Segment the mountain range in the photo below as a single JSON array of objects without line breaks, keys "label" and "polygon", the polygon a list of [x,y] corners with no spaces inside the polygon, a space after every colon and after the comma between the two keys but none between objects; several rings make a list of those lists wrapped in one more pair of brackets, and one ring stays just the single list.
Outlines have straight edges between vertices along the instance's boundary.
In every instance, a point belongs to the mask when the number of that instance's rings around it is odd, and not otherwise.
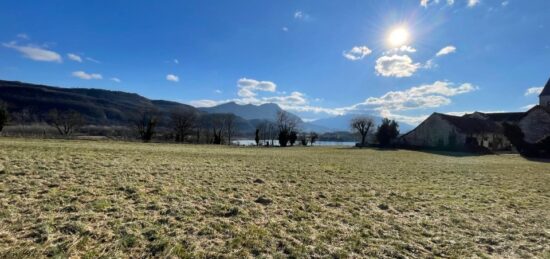
[{"label": "mountain range", "polygon": [[[154,108],[160,112],[166,125],[169,120],[170,112],[176,108],[189,110],[204,114],[231,113],[237,116],[237,123],[239,130],[248,133],[253,132],[258,124],[267,121],[275,121],[277,113],[283,111],[277,104],[269,103],[258,105],[249,104],[241,105],[234,102],[230,102],[211,107],[196,108],[182,103],[162,100],[151,100],[137,94],[124,92],[99,89],[77,88],[65,88],[11,81],[0,80],[0,100],[7,104],[12,115],[12,121],[16,123],[28,123],[45,121],[50,109],[79,111],[88,123],[96,125],[126,125],[142,111],[148,108]],[[304,131],[315,131],[321,133],[335,131],[349,131],[349,122],[354,115],[345,115],[322,119],[311,122],[305,122],[297,115],[290,113],[288,114],[300,123],[300,129]],[[413,126],[402,124],[402,131],[404,126],[408,128]],[[377,123],[381,118],[373,116]]]}]

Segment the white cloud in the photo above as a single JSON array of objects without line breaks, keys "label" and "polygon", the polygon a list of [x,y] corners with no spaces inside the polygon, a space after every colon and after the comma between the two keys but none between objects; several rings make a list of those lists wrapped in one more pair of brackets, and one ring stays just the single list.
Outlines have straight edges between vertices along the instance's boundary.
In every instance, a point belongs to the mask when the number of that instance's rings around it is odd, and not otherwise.
[{"label": "white cloud", "polygon": [[257,81],[259,80],[244,78],[242,78],[238,80],[237,85],[239,89],[238,94],[241,97],[253,97],[257,95],[256,91],[273,92],[275,92],[276,88],[276,84],[270,81]]},{"label": "white cloud", "polygon": [[284,32],[288,32],[289,31],[288,27],[282,27],[282,29]]},{"label": "white cloud", "polygon": [[535,104],[528,104],[530,105],[526,105],[520,108],[522,110],[529,110],[537,105]]},{"label": "white cloud", "polygon": [[103,78],[101,74],[97,74],[93,73],[89,74],[83,71],[76,71],[72,73],[73,76],[81,79],[88,80],[97,79],[95,80],[101,79]]},{"label": "white cloud", "polygon": [[430,59],[424,63],[423,68],[425,69],[429,69],[438,67],[438,64],[435,63],[433,59]]},{"label": "white cloud", "polygon": [[179,77],[173,74],[169,74],[166,76],[166,80],[174,82],[179,82]]},{"label": "white cloud", "polygon": [[403,46],[391,49],[387,51],[383,52],[383,55],[389,55],[404,52],[413,53],[417,51],[414,47],[406,45],[403,45]]},{"label": "white cloud", "polygon": [[437,52],[436,56],[441,56],[451,54],[456,52],[456,47],[451,45],[450,45],[443,48],[439,51]]},{"label": "white cloud", "polygon": [[114,78],[111,78],[111,80],[117,83],[120,83],[122,81],[118,78],[116,77],[112,77]]},{"label": "white cloud", "polygon": [[[434,4],[439,4],[440,0],[432,0],[434,1],[428,0],[420,0],[420,5],[426,8],[427,7],[429,6],[427,5]],[[453,0],[446,0],[446,3],[449,5],[453,5],[455,1]]]},{"label": "white cloud", "polygon": [[394,49],[395,51],[408,52],[413,53],[417,51],[416,49],[410,46],[404,45],[398,48]]},{"label": "white cloud", "polygon": [[37,61],[54,62],[60,63],[62,60],[61,55],[53,51],[45,49],[40,47],[34,46],[23,46],[19,45],[15,42],[1,44],[5,47],[13,49],[23,54],[27,58]]},{"label": "white cloud", "polygon": [[208,100],[204,99],[206,100],[194,100],[189,102],[189,104],[195,107],[211,107],[227,102],[226,100],[222,101]]},{"label": "white cloud", "polygon": [[217,89],[213,91],[217,94],[221,94],[223,92],[219,89]]},{"label": "white cloud", "polygon": [[354,46],[351,50],[343,52],[343,55],[346,59],[354,61],[363,59],[363,58],[372,53],[372,49],[371,51],[367,46]]},{"label": "white cloud", "polygon": [[298,10],[294,13],[294,18],[298,20],[302,20],[307,21],[310,19],[310,15],[302,11]]},{"label": "white cloud", "polygon": [[425,119],[429,117],[429,115],[424,115],[412,116],[395,114],[388,110],[383,109],[379,111],[380,116],[384,118],[388,118],[397,121],[406,123],[410,125],[417,125],[424,121]]},{"label": "white cloud", "polygon": [[[260,96],[265,92],[253,92],[253,95],[249,94],[240,94],[238,98],[223,100],[199,100],[191,101],[190,104],[199,107],[209,107],[229,102],[235,102],[239,104],[251,104],[258,105],[266,103],[273,103],[277,104],[282,108],[292,112],[312,114],[343,115],[348,113],[367,112],[378,112],[383,116],[414,125],[419,123],[427,117],[426,115],[411,116],[407,115],[395,114],[394,112],[432,108],[443,106],[451,103],[451,97],[469,92],[476,91],[476,87],[468,83],[461,84],[456,86],[452,83],[444,81],[437,81],[433,83],[417,86],[401,91],[392,91],[385,94],[380,97],[371,97],[360,103],[344,107],[330,108],[311,105],[307,95],[301,92],[294,91],[289,94],[282,93],[272,96]],[[246,89],[256,84],[257,80],[243,78],[239,80],[238,89],[242,90],[243,85]]]},{"label": "white cloud", "polygon": [[480,2],[480,0],[468,0],[468,2],[467,6],[469,7],[473,7],[479,4]]},{"label": "white cloud", "polygon": [[542,92],[544,87],[532,87],[527,89],[524,95],[526,96],[533,95],[538,95]]},{"label": "white cloud", "polygon": [[304,94],[296,91],[295,91],[290,94],[290,95],[285,96],[265,97],[261,99],[266,102],[271,102],[279,104],[283,106],[299,106],[307,104],[308,102],[305,97]]},{"label": "white cloud", "polygon": [[79,56],[75,54],[69,53],[68,52],[67,56],[69,59],[80,63],[82,62],[82,58]]},{"label": "white cloud", "polygon": [[240,88],[238,92],[238,96],[243,97],[253,97],[257,95],[257,94],[250,89],[248,88]]},{"label": "white cloud", "polygon": [[173,61],[175,64],[179,64],[179,60],[178,59],[174,59]]},{"label": "white cloud", "polygon": [[504,1],[500,4],[505,7],[508,6],[509,2],[510,1]]},{"label": "white cloud", "polygon": [[450,104],[451,102],[449,97],[474,91],[478,88],[468,83],[465,83],[454,88],[452,83],[444,81],[437,81],[432,84],[429,84],[413,87],[403,91],[391,91],[380,97],[369,97],[362,103],[357,105],[375,106],[378,109],[393,110],[399,111],[404,110],[432,108]]},{"label": "white cloud", "polygon": [[391,56],[383,56],[377,59],[375,69],[378,75],[381,75],[387,77],[408,77],[412,76],[415,72],[421,65],[418,63],[413,63],[412,59],[407,55],[393,55]]},{"label": "white cloud", "polygon": [[429,0],[420,0],[420,5],[424,7],[427,7],[429,2]]}]

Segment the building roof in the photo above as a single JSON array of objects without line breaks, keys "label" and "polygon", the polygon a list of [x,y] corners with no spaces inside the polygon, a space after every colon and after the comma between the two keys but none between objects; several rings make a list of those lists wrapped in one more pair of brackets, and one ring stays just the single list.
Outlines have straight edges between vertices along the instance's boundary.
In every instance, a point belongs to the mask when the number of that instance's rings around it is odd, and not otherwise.
[{"label": "building roof", "polygon": [[543,90],[539,96],[550,96],[550,79],[549,79]]},{"label": "building roof", "polygon": [[506,113],[483,113],[484,116],[489,119],[496,122],[519,122],[526,114],[526,112],[510,112]]},{"label": "building roof", "polygon": [[482,119],[478,118],[453,116],[451,115],[441,114],[437,113],[441,118],[447,121],[454,126],[459,130],[464,133],[470,134],[479,133],[486,133],[493,132],[498,133],[502,132],[502,126],[495,122],[491,120]]}]

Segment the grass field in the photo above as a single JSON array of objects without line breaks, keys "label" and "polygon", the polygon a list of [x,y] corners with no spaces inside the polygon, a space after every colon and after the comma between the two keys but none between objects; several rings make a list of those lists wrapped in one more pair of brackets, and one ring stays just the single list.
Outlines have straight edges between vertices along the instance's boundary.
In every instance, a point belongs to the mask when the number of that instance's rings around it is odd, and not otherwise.
[{"label": "grass field", "polygon": [[385,151],[342,148],[246,148],[107,142],[0,139],[0,258],[49,256],[93,258],[105,257],[403,257],[550,257],[550,163],[529,161],[514,155],[488,156],[449,156],[409,151]]}]

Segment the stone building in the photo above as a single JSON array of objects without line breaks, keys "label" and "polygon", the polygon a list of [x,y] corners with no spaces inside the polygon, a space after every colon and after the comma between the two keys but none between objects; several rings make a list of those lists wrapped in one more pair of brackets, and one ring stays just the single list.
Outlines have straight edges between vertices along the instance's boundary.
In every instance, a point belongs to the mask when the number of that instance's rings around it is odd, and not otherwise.
[{"label": "stone building", "polygon": [[477,112],[460,116],[455,116],[437,113],[433,114],[412,131],[402,136],[399,141],[403,145],[414,147],[423,148],[460,149],[467,149],[473,147],[484,147],[492,151],[505,150],[509,150],[512,148],[511,144],[504,135],[504,123],[514,124],[519,126],[525,136],[524,140],[529,143],[537,143],[550,136],[550,79],[539,96],[539,105],[535,106],[526,112],[498,113],[485,113]]},{"label": "stone building", "polygon": [[412,147],[425,148],[432,148],[458,150],[481,146],[493,150],[504,150],[510,147],[510,144],[504,135],[504,131],[502,125],[491,120],[467,116],[455,116],[438,113],[434,113],[423,122],[415,129],[401,137],[401,144]]}]

